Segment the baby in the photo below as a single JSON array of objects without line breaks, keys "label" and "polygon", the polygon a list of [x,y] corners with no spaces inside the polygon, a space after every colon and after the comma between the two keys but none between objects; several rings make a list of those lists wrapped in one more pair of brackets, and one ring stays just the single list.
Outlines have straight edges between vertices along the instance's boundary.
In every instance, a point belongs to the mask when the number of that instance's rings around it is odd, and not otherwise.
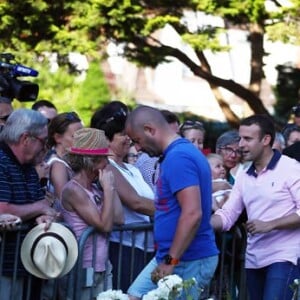
[{"label": "baby", "polygon": [[223,159],[221,155],[215,153],[211,153],[206,156],[210,165],[212,176],[212,189],[213,195],[212,193],[213,201],[213,209],[214,211],[219,208],[221,208],[227,199],[231,191],[232,187],[227,181],[226,178],[226,171],[223,164]]}]

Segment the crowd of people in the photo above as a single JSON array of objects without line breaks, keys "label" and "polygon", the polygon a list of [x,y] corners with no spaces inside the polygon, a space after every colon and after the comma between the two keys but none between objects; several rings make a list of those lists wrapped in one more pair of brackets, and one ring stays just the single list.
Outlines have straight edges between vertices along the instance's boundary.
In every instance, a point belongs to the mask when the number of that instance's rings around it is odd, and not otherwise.
[{"label": "crowd of people", "polygon": [[[16,227],[23,223],[33,226],[42,223],[46,232],[54,222],[66,223],[78,240],[87,227],[94,227],[97,233],[95,237],[88,239],[83,256],[83,272],[93,269],[93,300],[104,289],[120,287],[133,300],[142,299],[143,295],[156,288],[158,280],[168,275],[177,273],[184,281],[194,277],[197,284],[187,292],[194,299],[206,299],[211,292],[209,288],[212,278],[217,274],[219,250],[218,231],[227,231],[229,241],[231,237],[230,229],[234,226],[244,226],[248,233],[245,265],[248,291],[250,300],[291,299],[293,291],[291,287],[294,279],[300,278],[300,126],[300,104],[293,108],[294,122],[286,125],[281,132],[276,132],[273,122],[266,116],[254,115],[241,120],[239,129],[226,131],[218,137],[214,149],[204,149],[206,133],[203,122],[192,120],[180,121],[175,113],[142,105],[131,111],[121,101],[112,101],[94,112],[88,125],[83,124],[77,112],[59,112],[53,104],[46,100],[37,101],[30,109],[13,109],[11,103],[0,97],[0,230],[7,231],[0,285],[0,298],[6,300],[13,292],[13,299],[25,299],[28,272],[20,261],[17,265],[18,278],[13,278],[14,253],[16,245]],[[153,232],[123,233],[112,231],[114,225],[141,223],[153,224]],[[38,299],[45,292],[41,287],[41,278],[32,277],[30,299]],[[89,299],[91,290],[86,286],[82,292],[82,299]],[[187,299],[184,290],[180,299]],[[134,261],[129,260],[134,249]],[[122,267],[117,266],[121,256]],[[233,298],[239,295],[236,289]],[[121,273],[117,282],[117,271]],[[120,242],[123,250],[120,255]],[[97,248],[95,256],[93,247]]]}]

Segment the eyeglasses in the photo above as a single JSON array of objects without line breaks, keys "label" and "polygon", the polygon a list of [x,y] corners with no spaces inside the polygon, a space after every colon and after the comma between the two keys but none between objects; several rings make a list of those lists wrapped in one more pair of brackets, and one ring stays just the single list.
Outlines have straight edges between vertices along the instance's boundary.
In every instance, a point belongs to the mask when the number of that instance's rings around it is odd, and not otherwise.
[{"label": "eyeglasses", "polygon": [[32,137],[40,142],[43,146],[43,147],[47,147],[48,145],[48,137],[42,138],[41,138],[37,136],[32,135]]},{"label": "eyeglasses", "polygon": [[5,123],[10,115],[9,113],[8,115],[2,116],[1,115],[0,120],[3,120]]},{"label": "eyeglasses", "polygon": [[127,115],[127,112],[123,109],[122,108],[116,112],[110,117],[107,119],[106,119],[104,123],[106,124],[114,120],[119,120],[126,119]]},{"label": "eyeglasses", "polygon": [[181,124],[179,128],[181,132],[182,131],[188,129],[199,129],[203,130],[204,128],[203,123],[199,121],[193,120],[187,120],[185,121]]},{"label": "eyeglasses", "polygon": [[220,148],[225,154],[229,156],[235,154],[236,156],[240,156],[242,155],[242,151],[238,149],[236,149],[236,150],[230,147],[223,147],[221,148]]}]

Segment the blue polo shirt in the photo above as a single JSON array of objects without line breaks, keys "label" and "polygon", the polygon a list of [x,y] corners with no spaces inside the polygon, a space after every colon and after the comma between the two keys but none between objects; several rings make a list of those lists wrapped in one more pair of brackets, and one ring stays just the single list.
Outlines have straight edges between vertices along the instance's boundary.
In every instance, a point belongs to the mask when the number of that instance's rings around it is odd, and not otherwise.
[{"label": "blue polo shirt", "polygon": [[[21,165],[9,147],[4,143],[0,143],[0,201],[20,205],[33,203],[44,199],[44,195],[39,182],[39,177],[33,165]],[[6,240],[4,254],[3,267],[2,271],[4,275],[12,275],[13,265],[15,261],[16,243],[17,234],[14,231],[6,233]],[[18,275],[22,275],[25,271],[21,264],[20,259],[18,259]],[[24,238],[26,231],[21,236],[21,240]],[[34,219],[28,222],[33,223]]]},{"label": "blue polo shirt", "polygon": [[156,212],[155,211],[154,233],[157,250],[156,258],[160,262],[169,251],[171,245],[174,238],[179,217],[180,217],[181,209],[176,197],[176,193],[181,190],[191,186],[199,185],[201,197],[202,216],[201,223],[193,240],[180,259],[184,261],[196,260],[207,257],[217,255],[219,251],[216,246],[214,233],[210,223],[212,204],[212,194],[211,173],[209,165],[206,158],[194,145],[184,138],[180,138],[170,144],[163,154],[163,158],[160,165],[160,172],[156,187],[157,191],[155,202]]}]

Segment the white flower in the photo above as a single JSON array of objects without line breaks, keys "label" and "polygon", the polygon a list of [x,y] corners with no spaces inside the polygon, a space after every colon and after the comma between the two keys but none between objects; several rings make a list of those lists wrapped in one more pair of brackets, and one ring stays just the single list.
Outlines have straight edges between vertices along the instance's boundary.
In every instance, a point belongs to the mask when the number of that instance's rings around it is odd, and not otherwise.
[{"label": "white flower", "polygon": [[[175,287],[175,288],[181,286],[182,286],[183,280],[178,275],[174,274],[175,275],[170,275],[166,276],[158,281],[158,287],[161,288],[165,288],[165,287],[171,290]],[[182,287],[181,288],[182,290]]]},{"label": "white flower", "polygon": [[129,300],[129,297],[120,290],[110,290],[112,289],[108,290],[99,294],[98,293],[97,300]]},{"label": "white flower", "polygon": [[183,281],[178,275],[174,274],[175,275],[170,275],[166,276],[158,281],[158,288],[149,292],[145,295],[143,296],[143,300],[160,300],[165,299],[165,300],[169,299],[171,294],[174,296],[175,295],[179,295],[181,292],[183,288]]},{"label": "white flower", "polygon": [[161,290],[159,290],[158,288],[149,292],[145,295],[143,296],[143,300],[153,300],[168,299],[168,293],[170,292],[165,293],[165,291]]}]

